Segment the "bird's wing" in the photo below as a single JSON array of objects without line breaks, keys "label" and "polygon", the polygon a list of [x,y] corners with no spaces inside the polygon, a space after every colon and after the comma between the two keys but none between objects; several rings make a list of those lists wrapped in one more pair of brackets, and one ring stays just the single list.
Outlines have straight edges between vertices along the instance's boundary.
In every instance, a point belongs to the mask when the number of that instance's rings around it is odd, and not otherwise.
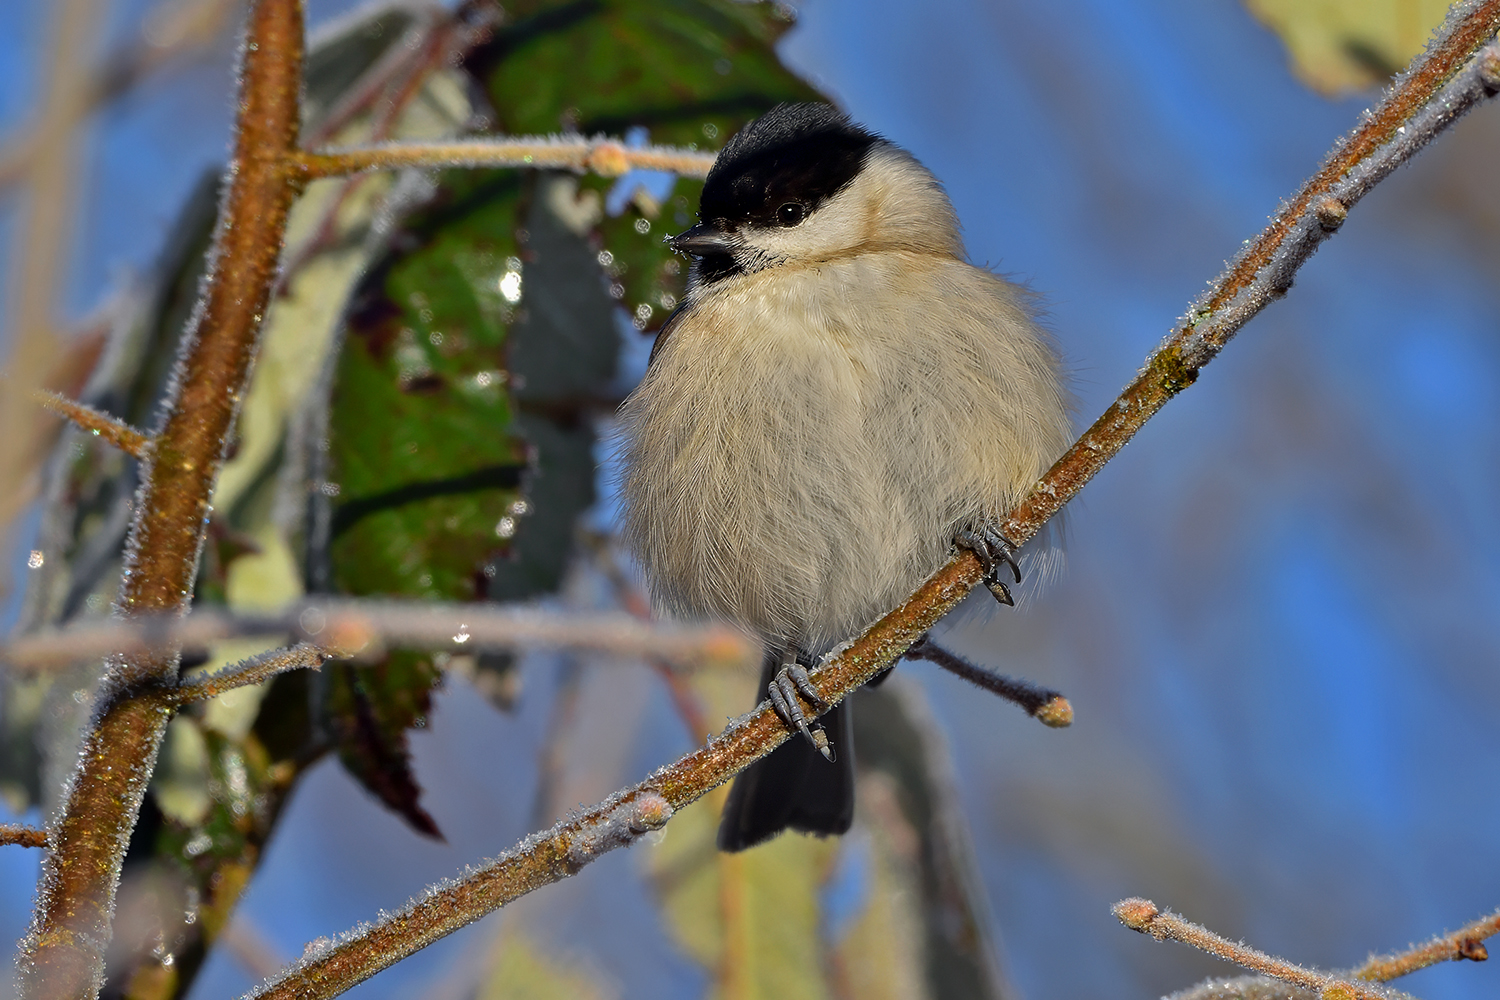
[{"label": "bird's wing", "polygon": [[671,313],[658,332],[648,360],[648,371],[671,334],[676,323],[683,314],[687,307],[688,302],[684,301]]}]

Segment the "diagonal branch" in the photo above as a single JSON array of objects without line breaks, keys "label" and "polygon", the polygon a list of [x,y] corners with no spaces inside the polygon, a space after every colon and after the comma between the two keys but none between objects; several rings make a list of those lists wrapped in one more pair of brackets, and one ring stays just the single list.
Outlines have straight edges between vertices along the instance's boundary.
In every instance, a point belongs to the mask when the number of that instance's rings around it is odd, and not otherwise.
[{"label": "diagonal branch", "polygon": [[675,147],[630,147],[620,141],[601,137],[590,139],[550,136],[537,136],[421,144],[395,144],[301,153],[296,160],[306,179],[352,174],[377,169],[472,167],[517,167],[563,169],[592,172],[608,177],[618,176],[634,169],[666,171],[689,177],[705,177],[717,154]]},{"label": "diagonal branch", "polygon": [[[1170,398],[1188,386],[1241,326],[1289,287],[1296,270],[1341,223],[1349,208],[1367,191],[1468,110],[1500,88],[1500,50],[1479,51],[1500,29],[1500,0],[1468,0],[1455,6],[1436,41],[1329,157],[1326,163],[1192,308],[1189,319],[1150,358],[1139,376],[1049,471],[1005,522],[1004,533],[1014,544],[1027,542]],[[313,950],[275,981],[263,985],[254,995],[269,1000],[311,1000],[335,996],[421,948],[527,892],[572,875],[602,852],[628,844],[780,744],[788,733],[766,703],[734,723],[709,744],[578,817],[528,838],[508,853],[409,904],[399,912],[349,934],[339,944]],[[982,580],[979,559],[963,549],[906,601],[821,665],[812,678],[823,700],[833,704],[889,666]]]},{"label": "diagonal branch", "polygon": [[1500,54],[1493,45],[1476,54],[1500,29],[1500,0],[1465,0],[1454,5],[1437,38],[1420,59],[1401,75],[1377,108],[1363,116],[1359,126],[1333,149],[1319,171],[1280,209],[1269,227],[1243,248],[1230,265],[1190,307],[1185,322],[1163,343],[1116,401],[1055,464],[1002,525],[1002,533],[1015,545],[1031,540],[1049,518],[1081,489],[1167,401],[1190,385],[1242,326],[1289,288],[1298,269],[1342,223],[1349,209],[1369,190],[1480,101],[1500,91]]},{"label": "diagonal branch", "polygon": [[45,408],[64,417],[80,428],[89,431],[120,450],[137,459],[144,459],[150,444],[150,438],[144,433],[101,411],[55,392],[39,390],[35,395],[36,400]]}]

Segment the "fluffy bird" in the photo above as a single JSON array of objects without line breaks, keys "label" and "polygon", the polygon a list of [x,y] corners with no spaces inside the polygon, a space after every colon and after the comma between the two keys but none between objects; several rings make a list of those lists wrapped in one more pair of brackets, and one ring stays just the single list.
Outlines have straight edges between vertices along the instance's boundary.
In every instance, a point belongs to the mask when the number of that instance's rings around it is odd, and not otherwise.
[{"label": "fluffy bird", "polygon": [[783,719],[807,739],[790,739],[736,778],[720,825],[719,848],[740,851],[789,827],[822,835],[844,833],[852,822],[854,771],[846,701],[810,728],[795,695],[824,710],[805,668],[902,601],[961,545],[976,550],[1002,598],[998,569],[1015,561],[995,527],[1070,441],[1067,398],[1056,354],[1015,285],[967,260],[955,211],[940,184],[912,155],[823,104],[781,105],[737,132],[716,159],[702,191],[699,223],[669,242],[694,258],[684,301],[659,333],[646,375],[624,404],[623,539],[642,565],[658,609],[673,616],[730,621],[758,636],[767,652],[762,683]]}]

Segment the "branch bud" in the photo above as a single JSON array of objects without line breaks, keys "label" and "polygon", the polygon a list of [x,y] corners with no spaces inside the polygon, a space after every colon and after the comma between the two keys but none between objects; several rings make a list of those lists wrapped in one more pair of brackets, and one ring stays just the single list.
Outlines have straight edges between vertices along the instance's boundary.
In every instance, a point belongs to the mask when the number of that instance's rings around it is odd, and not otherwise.
[{"label": "branch bud", "polygon": [[1150,925],[1160,913],[1154,902],[1138,897],[1134,897],[1118,902],[1112,909],[1114,915],[1128,928],[1144,933],[1148,932]]}]

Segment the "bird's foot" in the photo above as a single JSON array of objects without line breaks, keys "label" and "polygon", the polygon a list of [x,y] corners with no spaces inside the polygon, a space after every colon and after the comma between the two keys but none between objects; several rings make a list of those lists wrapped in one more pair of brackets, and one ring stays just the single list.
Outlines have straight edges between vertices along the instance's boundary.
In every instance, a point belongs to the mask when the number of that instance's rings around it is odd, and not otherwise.
[{"label": "bird's foot", "polygon": [[1016,547],[1006,539],[992,526],[982,526],[972,529],[965,529],[957,533],[954,539],[955,545],[972,551],[983,566],[985,584],[999,604],[1014,606],[1014,600],[1006,583],[1000,579],[1001,566],[1009,567],[1015,583],[1020,583],[1022,576],[1015,557]]},{"label": "bird's foot", "polygon": [[812,683],[807,669],[794,658],[782,665],[768,686],[768,696],[776,713],[788,727],[797,730],[826,760],[835,760],[833,748],[823,727],[810,724],[797,699],[798,693],[820,712],[832,707],[821,696]]}]

